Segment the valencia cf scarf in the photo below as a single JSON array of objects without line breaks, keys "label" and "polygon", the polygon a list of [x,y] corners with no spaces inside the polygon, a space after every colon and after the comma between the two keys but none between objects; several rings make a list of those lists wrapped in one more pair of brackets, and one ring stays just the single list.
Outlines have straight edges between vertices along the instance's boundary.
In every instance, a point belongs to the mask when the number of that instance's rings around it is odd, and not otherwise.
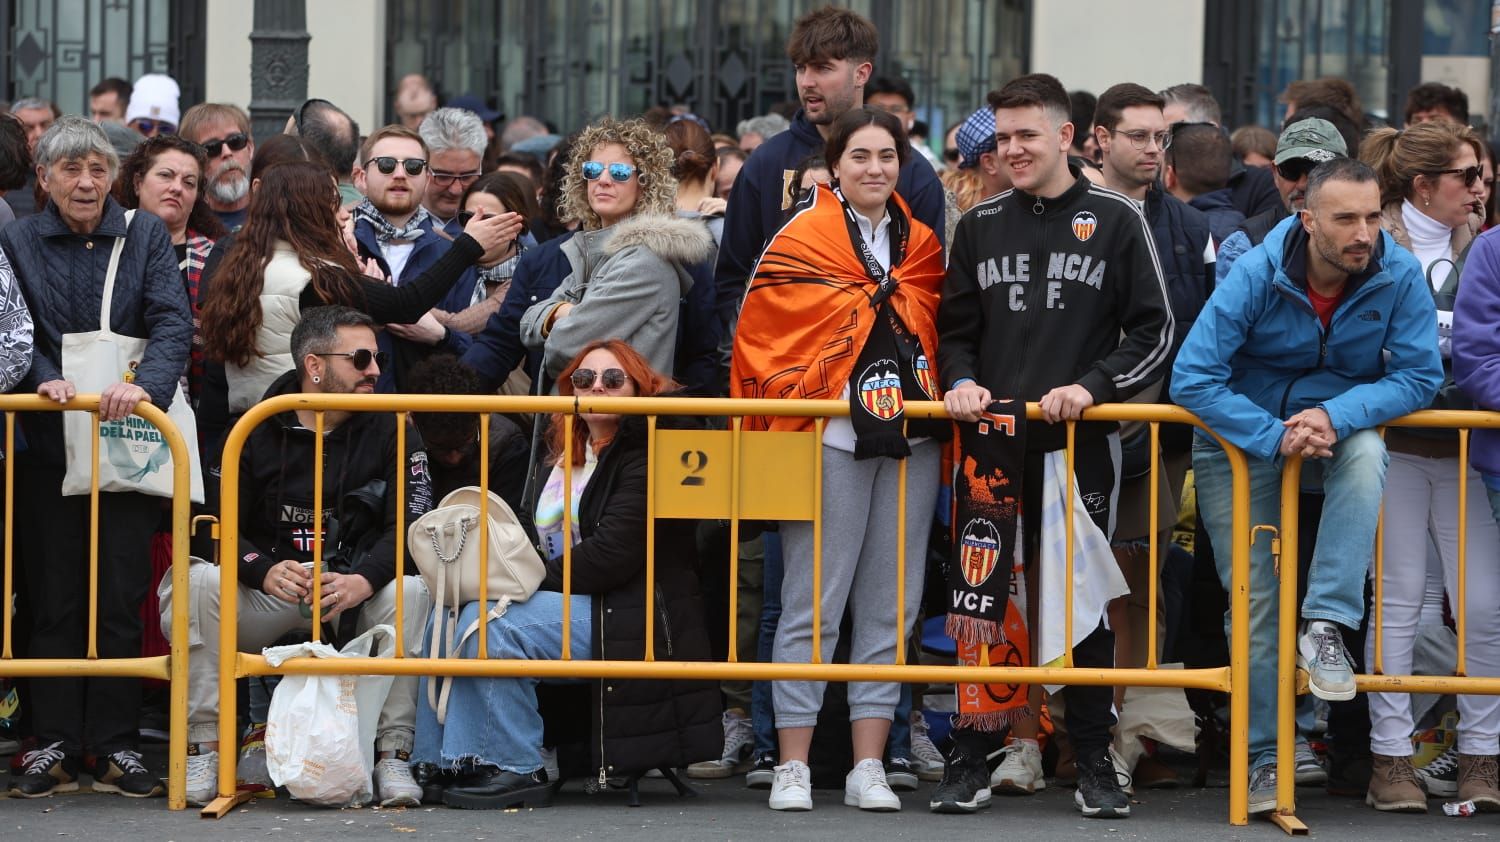
[{"label": "valencia cf scarf", "polygon": [[[818,399],[837,399],[847,383],[858,458],[909,455],[906,435],[947,437],[947,423],[913,422],[903,431],[905,401],[941,399],[934,362],[937,338],[935,319],[944,271],[941,245],[930,228],[912,221],[906,203],[894,194],[886,206],[891,218],[892,241],[889,272],[881,267],[861,235],[852,210],[835,188],[821,185],[767,245],[752,275],[736,330],[730,382],[731,397]],[[746,419],[748,429],[811,430],[811,419],[769,417]]]},{"label": "valencia cf scarf", "polygon": [[[1022,400],[993,401],[977,424],[960,424],[955,486],[954,549],[948,577],[950,603],[945,630],[957,643],[957,664],[964,666],[1027,666],[1031,661],[1022,544],[1022,470],[1024,465],[1026,408]],[[1030,715],[1025,684],[995,685],[968,683],[958,685],[957,726],[991,732]]]}]

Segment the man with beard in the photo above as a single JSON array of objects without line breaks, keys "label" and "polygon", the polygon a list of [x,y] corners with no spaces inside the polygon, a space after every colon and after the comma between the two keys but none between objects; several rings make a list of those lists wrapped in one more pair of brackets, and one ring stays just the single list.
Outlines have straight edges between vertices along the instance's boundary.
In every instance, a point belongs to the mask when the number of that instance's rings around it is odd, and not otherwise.
[{"label": "man with beard", "polygon": [[[343,632],[360,633],[376,625],[396,622],[396,535],[398,508],[405,506],[405,523],[412,523],[433,506],[427,458],[415,427],[406,430],[406,454],[397,454],[396,418],[384,413],[324,412],[322,501],[314,501],[315,419],[312,410],[295,410],[270,418],[250,435],[240,458],[239,493],[242,521],[238,547],[225,550],[225,564],[238,562],[238,642],[243,652],[259,651],[289,632],[310,629],[313,586],[314,512],[322,509],[323,568],[319,594],[322,620]],[[370,394],[386,359],[376,348],[374,326],[369,317],[349,307],[329,306],[307,310],[290,339],[296,367],[269,387],[266,397],[292,393]],[[187,772],[187,799],[203,806],[216,794],[220,593],[220,566],[195,559],[189,573],[190,615],[195,632],[189,667],[189,739],[193,744]],[[405,760],[413,745],[418,685],[415,677],[397,677],[381,709],[376,733],[374,787],[381,806],[417,806],[421,795]],[[404,577],[404,640],[407,653],[418,653],[431,598],[420,576]],[[162,629],[170,637],[172,588],[170,574],[159,585]],[[404,471],[405,499],[397,497],[397,471]]]},{"label": "man with beard", "polygon": [[[1360,161],[1338,157],[1314,168],[1308,177],[1305,209],[1276,226],[1259,247],[1241,257],[1204,309],[1178,354],[1170,396],[1249,457],[1251,523],[1279,525],[1282,460],[1296,454],[1308,460],[1303,479],[1321,478],[1324,502],[1302,604],[1296,655],[1315,697],[1340,702],[1355,697],[1354,669],[1339,628],[1358,629],[1365,612],[1364,588],[1373,549],[1389,456],[1376,427],[1428,405],[1443,382],[1433,300],[1418,261],[1380,229],[1380,194],[1375,171]],[[1250,812],[1264,813],[1276,807],[1276,677],[1279,585],[1268,541],[1257,541],[1250,550]],[[1232,478],[1228,458],[1213,440],[1199,434],[1192,453],[1200,515],[1215,547],[1218,572],[1226,590],[1230,585]]]},{"label": "man with beard", "polygon": [[192,107],[183,115],[179,128],[181,136],[204,147],[208,151],[209,162],[203,183],[202,198],[230,231],[236,231],[244,224],[250,199],[250,165],[255,149],[248,115],[236,105],[219,103],[202,103]]},{"label": "man with beard", "polygon": [[[392,284],[399,286],[405,278],[416,278],[450,249],[452,242],[423,203],[431,179],[429,149],[418,132],[395,123],[374,131],[363,144],[353,171],[355,185],[367,197],[353,208],[354,232],[361,260],[372,261]],[[468,333],[448,329],[430,313],[411,325],[386,325],[379,344],[392,358],[392,367],[381,374],[379,392],[406,391],[404,375],[411,367],[439,348],[460,357],[470,344]],[[462,277],[456,286],[466,286]]]}]

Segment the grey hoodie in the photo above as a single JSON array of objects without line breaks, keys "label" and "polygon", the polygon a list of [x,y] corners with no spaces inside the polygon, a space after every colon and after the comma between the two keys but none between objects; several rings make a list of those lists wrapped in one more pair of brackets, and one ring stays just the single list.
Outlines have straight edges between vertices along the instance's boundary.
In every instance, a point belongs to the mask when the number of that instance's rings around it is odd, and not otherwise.
[{"label": "grey hoodie", "polygon": [[[686,267],[706,260],[715,243],[701,221],[656,214],[640,214],[603,230],[579,232],[560,247],[572,270],[548,299],[531,306],[520,320],[521,340],[531,349],[543,349],[543,371],[553,380],[590,341],[615,338],[625,341],[644,356],[657,371],[670,374],[674,366],[680,303],[694,282]],[[552,311],[563,302],[574,306],[544,337],[542,329]]]}]

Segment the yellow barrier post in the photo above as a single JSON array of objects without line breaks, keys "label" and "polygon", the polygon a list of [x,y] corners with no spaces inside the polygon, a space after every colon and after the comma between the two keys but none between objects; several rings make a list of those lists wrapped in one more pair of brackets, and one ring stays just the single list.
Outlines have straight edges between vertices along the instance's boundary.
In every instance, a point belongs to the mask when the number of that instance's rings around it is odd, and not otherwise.
[{"label": "yellow barrier post", "polygon": [[[741,517],[811,520],[814,532],[813,573],[816,593],[821,594],[821,440],[826,419],[846,416],[849,404],[840,401],[466,396],[324,395],[299,394],[275,397],[252,408],[228,434],[224,453],[221,540],[234,547],[239,535],[238,463],[251,430],[274,415],[296,409],[323,412],[523,412],[564,415],[564,464],[571,468],[573,426],[581,413],[607,412],[650,416],[651,442],[673,431],[656,432],[654,415],[671,414],[814,417],[811,434],[748,433],[734,427],[702,434],[726,436],[722,453],[731,466],[728,488],[707,483],[693,494],[723,494],[711,508],[716,514],[674,515],[671,510],[657,510],[664,500],[680,498],[653,496],[648,509],[655,517]],[[445,675],[482,677],[793,680],[1039,684],[1200,688],[1230,693],[1231,729],[1229,820],[1234,824],[1246,823],[1248,711],[1249,478],[1244,455],[1205,429],[1226,450],[1233,473],[1235,539],[1232,543],[1230,666],[1192,669],[1079,669],[1068,667],[970,667],[900,664],[850,664],[821,663],[821,618],[814,619],[814,646],[810,663],[776,663],[583,660],[571,658],[569,600],[564,600],[563,658],[555,661],[531,661],[413,657],[365,660],[357,667],[363,675]],[[239,677],[269,674],[337,675],[349,672],[350,664],[298,657],[272,669],[262,655],[237,651],[237,565],[228,564],[221,577],[220,733],[225,746],[234,746],[234,681]],[[810,458],[811,486],[805,498],[792,488],[779,494],[804,508],[785,509],[782,500],[767,502],[763,488],[746,497],[736,470],[767,445],[751,441],[758,436],[792,436],[773,440]],[[1203,425],[1181,408],[1133,404],[1095,406],[1084,413],[1084,421],[1122,420]],[[234,802],[234,750],[221,752],[220,796],[204,815],[223,815]],[[571,508],[564,506],[563,590],[571,595]],[[945,417],[941,402],[908,403],[909,418]],[[657,495],[660,473],[667,465],[654,450],[648,462],[648,494]],[[564,470],[565,497],[571,498],[571,470]],[[1038,405],[1030,404],[1027,415],[1040,418]],[[778,514],[754,514],[768,506]]]},{"label": "yellow barrier post", "polygon": [[1282,472],[1279,537],[1273,541],[1273,556],[1279,581],[1278,663],[1277,686],[1277,807],[1271,819],[1288,834],[1299,835],[1307,833],[1307,827],[1295,815],[1295,709],[1297,704],[1295,655],[1298,609],[1297,605],[1299,542],[1298,505],[1302,457],[1293,455],[1286,458]]}]

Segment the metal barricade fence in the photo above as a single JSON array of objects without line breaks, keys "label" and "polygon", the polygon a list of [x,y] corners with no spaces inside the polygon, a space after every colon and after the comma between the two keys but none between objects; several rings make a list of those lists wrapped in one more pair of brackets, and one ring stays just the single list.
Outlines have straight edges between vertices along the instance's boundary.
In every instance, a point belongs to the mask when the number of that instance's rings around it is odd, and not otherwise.
[{"label": "metal barricade fence", "polygon": [[[601,412],[648,416],[647,518],[728,519],[730,548],[737,546],[741,520],[805,520],[814,523],[813,589],[821,594],[820,522],[822,434],[827,419],[848,416],[848,402],[791,400],[295,394],[268,399],[249,410],[228,434],[223,451],[220,546],[236,547],[240,535],[239,466],[249,436],[257,426],[280,413],[296,410],[314,412],[314,499],[322,502],[325,412],[394,412],[397,422],[397,458],[404,458],[407,420],[413,413],[471,413],[479,415],[480,486],[489,490],[489,413],[563,414],[566,463],[572,461],[573,427],[582,413]],[[358,674],[498,677],[865,681],[1167,687],[1207,689],[1230,694],[1230,823],[1242,826],[1247,820],[1249,485],[1245,456],[1180,407],[1115,403],[1089,409],[1083,419],[1144,422],[1151,427],[1149,611],[1154,619],[1158,603],[1158,435],[1160,423],[1191,424],[1223,445],[1233,472],[1233,522],[1230,665],[1216,668],[1158,669],[1155,621],[1148,623],[1150,657],[1146,669],[1074,668],[1070,645],[1060,667],[967,667],[906,664],[907,617],[900,597],[909,574],[903,533],[897,539],[897,648],[893,664],[822,664],[820,600],[813,601],[811,663],[746,663],[737,659],[738,552],[729,551],[728,661],[659,661],[648,646],[641,661],[576,660],[572,656],[569,609],[572,581],[571,541],[565,541],[562,559],[562,658],[553,662],[488,658],[487,623],[477,625],[477,658],[419,658],[401,650],[405,622],[402,577],[407,573],[405,508],[397,505],[395,601],[396,649],[393,659],[360,659]],[[238,553],[227,552],[220,576],[219,759],[218,798],[203,809],[204,817],[219,817],[250,796],[236,790],[237,724],[235,681],[241,677],[276,674],[348,675],[351,665],[344,659],[293,658],[273,669],[262,655],[238,651]],[[745,431],[741,424],[747,415],[815,418],[813,432]],[[645,640],[654,640],[655,529],[646,529]],[[728,417],[728,430],[658,429],[658,415]],[[1067,521],[1073,517],[1074,422],[1067,422]],[[322,574],[323,505],[313,505],[314,573]],[[941,402],[908,402],[907,418],[946,418]],[[320,576],[313,576],[311,635],[318,639],[322,616]],[[1067,529],[1066,576],[1073,578],[1073,534]],[[563,506],[562,536],[572,535],[572,507]],[[1073,599],[1065,605],[1065,635],[1072,641]],[[906,505],[906,466],[899,473],[898,506]],[[488,518],[479,517],[479,546],[488,547]],[[571,499],[571,472],[564,471],[563,498]],[[394,493],[404,499],[403,471],[398,471]],[[487,572],[479,575],[481,604],[486,600]],[[1029,403],[1028,418],[1040,418],[1039,407]]]},{"label": "metal barricade fence", "polygon": [[[1370,603],[1371,618],[1367,633],[1374,635],[1372,664],[1367,664],[1368,673],[1354,676],[1358,692],[1378,692],[1500,695],[1500,676],[1467,676],[1467,530],[1468,478],[1473,472],[1469,462],[1470,430],[1477,428],[1500,429],[1500,413],[1482,411],[1424,410],[1394,420],[1379,431],[1383,439],[1388,427],[1457,430],[1457,510],[1458,514],[1456,604],[1453,608],[1457,634],[1456,674],[1452,676],[1383,674],[1383,547],[1384,513],[1383,506],[1372,552],[1373,594]],[[1270,532],[1279,585],[1279,618],[1277,660],[1277,808],[1271,819],[1290,835],[1307,834],[1308,827],[1295,815],[1295,709],[1298,695],[1308,693],[1307,673],[1296,666],[1295,651],[1299,622],[1298,589],[1299,500],[1303,458],[1289,457],[1281,472],[1280,526],[1256,525],[1255,530]],[[1417,563],[1403,558],[1399,563]]]},{"label": "metal barricade fence", "polygon": [[[99,464],[99,395],[77,395],[65,405],[34,395],[0,395],[0,413],[4,414],[4,474],[5,492],[3,534],[4,560],[3,588],[0,592],[0,611],[3,615],[3,627],[0,631],[0,676],[36,678],[125,677],[169,681],[169,747],[168,808],[178,811],[186,807],[188,609],[187,600],[174,600],[169,656],[100,659],[98,652],[99,550],[100,491],[96,472],[90,490],[88,589],[89,609],[86,655],[82,658],[17,658],[14,651],[13,602],[15,591],[14,521],[16,432],[16,413],[31,412],[89,412],[93,417],[93,463]],[[142,401],[133,413],[156,427],[170,450],[173,471],[172,524],[172,583],[174,592],[183,593],[187,591],[190,500],[190,467],[188,450],[182,435],[161,408]]]}]

